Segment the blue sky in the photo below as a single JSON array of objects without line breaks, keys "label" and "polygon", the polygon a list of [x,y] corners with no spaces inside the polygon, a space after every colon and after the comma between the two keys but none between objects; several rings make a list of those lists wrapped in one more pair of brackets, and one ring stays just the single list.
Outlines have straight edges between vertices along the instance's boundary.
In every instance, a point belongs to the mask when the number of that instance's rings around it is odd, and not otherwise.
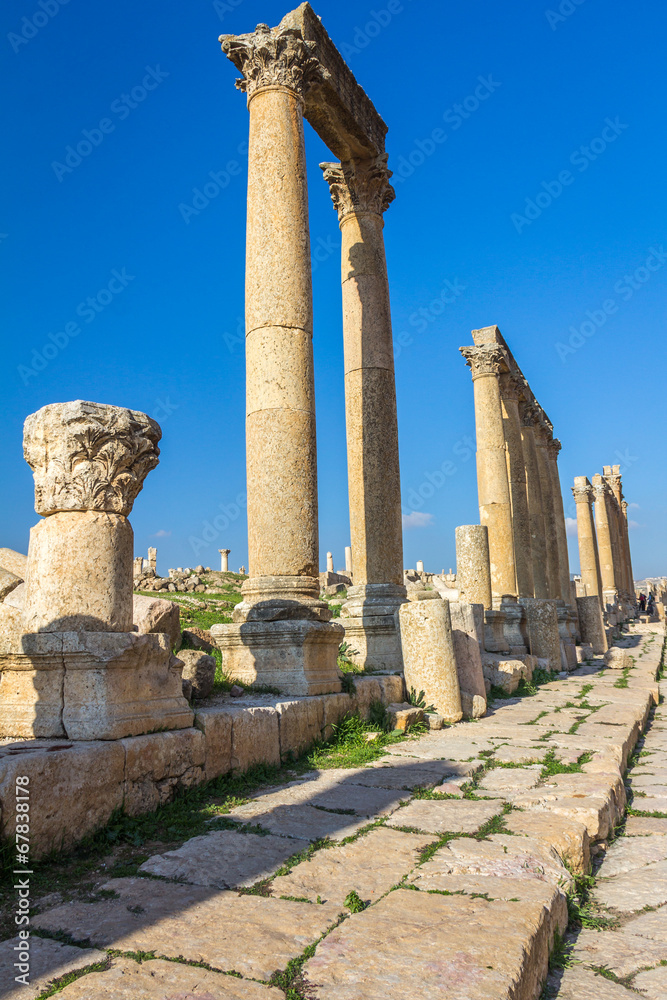
[{"label": "blue sky", "polygon": [[[351,4],[322,0],[315,9],[390,128],[386,143],[398,196],[384,217],[395,339],[406,567],[421,558],[432,571],[455,566],[454,526],[477,521],[472,384],[457,347],[471,342],[470,329],[498,323],[563,443],[560,464],[567,516],[575,516],[569,486],[575,475],[601,473],[603,464],[621,464],[634,527],[631,536],[635,575],[666,573],[664,394],[667,255],[665,172],[664,42],[667,13],[655,0],[631,8],[620,0],[561,0],[560,4],[520,0],[412,0]],[[85,5],[82,0],[5,0],[0,41],[5,149],[0,217],[3,318],[1,545],[26,551],[29,527],[34,523],[32,476],[21,454],[24,417],[46,403],[80,398],[143,409],[163,426],[161,464],[148,478],[132,515],[138,553],[157,543],[159,571],[175,565],[218,565],[218,548],[230,548],[233,568],[247,562],[245,508],[243,301],[247,110],[216,36],[276,24],[289,8],[272,0],[149,0]],[[310,127],[306,127],[314,277],[321,565],[331,549],[339,566],[349,537],[347,500],[338,228],[318,163],[332,157]],[[575,537],[570,538],[573,570],[579,568]]]}]

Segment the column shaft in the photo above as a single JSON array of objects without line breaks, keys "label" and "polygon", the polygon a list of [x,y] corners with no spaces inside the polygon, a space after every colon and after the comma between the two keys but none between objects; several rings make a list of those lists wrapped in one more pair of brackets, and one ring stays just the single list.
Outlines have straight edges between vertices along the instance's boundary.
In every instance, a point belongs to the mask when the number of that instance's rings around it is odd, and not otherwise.
[{"label": "column shaft", "polygon": [[534,597],[544,599],[549,597],[548,582],[548,569],[545,524],[541,483],[532,412],[529,408],[522,407],[522,426],[521,430],[523,451],[526,467],[526,475],[534,587]]},{"label": "column shaft", "polygon": [[523,451],[517,386],[511,375],[507,373],[500,376],[500,391],[506,447],[506,457],[511,506],[515,562],[518,594],[523,597],[534,597],[534,582],[530,524],[526,477],[526,467]]},{"label": "column shaft", "polygon": [[617,588],[614,563],[608,499],[608,488],[601,475],[595,475],[593,479],[593,487],[595,494],[595,512],[601,576],[603,592],[608,591],[617,592]]},{"label": "column shaft", "polygon": [[578,543],[580,562],[580,570],[586,596],[598,596],[602,604],[602,587],[597,540],[592,506],[594,497],[593,489],[586,477],[575,477],[575,485],[572,491],[576,503]]},{"label": "column shaft", "polygon": [[538,425],[535,429],[535,435],[540,481],[542,493],[545,535],[547,574],[547,582],[549,597],[556,600],[561,598],[559,557],[553,485],[548,448],[548,443],[550,436],[546,428]]},{"label": "column shaft", "polygon": [[561,446],[559,441],[552,440],[549,447],[550,467],[552,482],[552,490],[556,537],[558,553],[560,598],[567,606],[571,606],[572,602],[570,582],[569,558],[562,492],[557,461]]}]

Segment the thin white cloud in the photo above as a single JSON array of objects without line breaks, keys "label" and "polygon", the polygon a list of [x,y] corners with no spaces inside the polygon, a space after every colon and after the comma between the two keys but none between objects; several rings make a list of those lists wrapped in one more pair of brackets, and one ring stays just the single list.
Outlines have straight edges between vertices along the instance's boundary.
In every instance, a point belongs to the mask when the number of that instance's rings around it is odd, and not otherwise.
[{"label": "thin white cloud", "polygon": [[575,518],[567,517],[565,518],[566,528],[566,533],[568,537],[577,537],[577,522]]},{"label": "thin white cloud", "polygon": [[412,511],[410,514],[402,516],[402,523],[404,529],[425,527],[429,525],[433,522],[433,515],[429,513],[417,511]]},{"label": "thin white cloud", "polygon": [[640,527],[639,523],[633,520],[629,520],[628,523],[628,528],[631,529],[635,529]]},{"label": "thin white cloud", "polygon": [[632,502],[628,504],[628,509],[640,509],[640,505],[636,502]]},{"label": "thin white cloud", "polygon": [[150,537],[157,538],[163,538],[170,537],[172,533],[163,529],[159,530]]}]

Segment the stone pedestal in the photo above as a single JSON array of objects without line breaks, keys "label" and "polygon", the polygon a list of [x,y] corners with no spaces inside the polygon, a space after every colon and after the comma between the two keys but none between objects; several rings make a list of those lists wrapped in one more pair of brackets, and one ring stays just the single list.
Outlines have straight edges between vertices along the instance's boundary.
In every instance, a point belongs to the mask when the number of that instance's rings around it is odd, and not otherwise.
[{"label": "stone pedestal", "polygon": [[297,696],[314,695],[341,691],[341,682],[337,675],[332,679],[331,661],[336,659],[340,644],[346,633],[338,623],[326,623],[319,621],[281,619],[266,621],[253,620],[240,623],[214,625],[210,630],[218,648],[222,651],[224,671],[229,678],[245,683],[275,687],[283,693]]},{"label": "stone pedestal", "polygon": [[437,599],[410,602],[402,605],[399,611],[399,617],[406,689],[418,693],[423,690],[426,704],[432,704],[447,722],[454,723],[462,718],[461,700],[449,607],[447,602]]},{"label": "stone pedestal", "polygon": [[504,610],[498,609],[485,609],[484,620],[485,629],[484,634],[484,648],[489,652],[496,653],[509,654],[510,650],[510,646],[505,634],[505,614]]},{"label": "stone pedestal", "polygon": [[462,712],[465,718],[479,718],[485,714],[487,705],[482,660],[482,653],[484,646],[484,609],[482,605],[457,602],[450,602],[449,606],[454,644],[454,650],[460,691]]},{"label": "stone pedestal", "polygon": [[520,656],[526,654],[528,650],[524,637],[524,631],[522,627],[525,617],[525,613],[521,603],[511,598],[506,598],[502,603],[500,609],[504,616],[503,628],[511,656]]},{"label": "stone pedestal", "polygon": [[[390,302],[383,233],[384,213],[395,197],[385,154],[376,157],[321,164],[340,224],[348,478],[351,542],[354,557],[354,584],[340,613],[349,644],[360,652],[353,657],[363,667],[401,669],[401,646],[398,634],[391,638],[395,610],[407,599],[403,583],[402,527],[397,417]],[[387,612],[375,613],[375,607],[384,607]]]},{"label": "stone pedestal", "polygon": [[491,609],[492,599],[488,531],[487,525],[464,525],[457,527],[455,532],[457,565],[456,580],[457,586],[469,604],[480,604],[486,609]]},{"label": "stone pedestal", "polygon": [[597,655],[603,655],[608,649],[600,603],[597,595],[576,598],[577,602],[582,643],[588,643],[592,648],[593,653]]},{"label": "stone pedestal", "polygon": [[118,739],[155,730],[189,727],[193,718],[181,689],[181,662],[172,656],[170,636],[160,634],[140,635],[133,631],[133,534],[127,516],[147,474],[158,463],[160,428],[143,413],[98,404],[79,401],[48,405],[25,420],[24,454],[35,475],[35,510],[45,518],[31,532],[21,633],[0,658],[0,735],[16,737],[65,737],[77,740]]},{"label": "stone pedestal", "polygon": [[[221,644],[224,671],[229,677],[271,674],[273,662],[285,676],[277,686],[287,693],[299,693],[310,686],[310,636],[322,636],[318,646],[317,691],[339,691],[336,657],[341,628],[326,624],[331,612],[319,598],[319,549],[315,409],[312,340],[312,287],[303,116],[304,103],[310,89],[326,78],[310,44],[289,28],[260,26],[251,34],[221,37],[222,49],[244,76],[237,84],[248,96],[249,119],[247,240],[246,247],[246,421],[249,575],[242,588],[244,600],[234,611],[235,626]],[[272,634],[276,643],[272,660]]]},{"label": "stone pedestal", "polygon": [[520,602],[525,610],[525,626],[528,645],[533,656],[546,660],[550,670],[560,671],[562,667],[560,640],[558,625],[558,608],[555,600],[547,600],[522,598]]}]

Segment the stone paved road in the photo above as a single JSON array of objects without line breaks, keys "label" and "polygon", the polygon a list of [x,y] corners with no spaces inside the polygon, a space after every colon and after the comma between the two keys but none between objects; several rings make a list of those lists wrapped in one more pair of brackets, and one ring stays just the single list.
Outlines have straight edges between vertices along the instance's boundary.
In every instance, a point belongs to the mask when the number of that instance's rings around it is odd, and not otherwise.
[{"label": "stone paved road", "polygon": [[[239,825],[234,830],[216,828],[144,863],[141,877],[112,879],[95,902],[71,902],[41,913],[33,922],[45,938],[34,938],[32,987],[11,989],[12,941],[0,945],[0,998],[34,1000],[55,975],[91,968],[56,995],[66,1000],[276,1000],[284,996],[314,1000],[433,1000],[537,1000],[543,989],[555,933],[565,934],[568,920],[566,894],[589,866],[591,847],[605,843],[623,817],[627,799],[622,773],[658,699],[657,673],[664,636],[645,626],[631,637],[632,668],[602,671],[600,662],[540,688],[534,697],[504,701],[486,718],[395,745],[382,759],[367,767],[314,772],[278,789],[265,789],[229,814]],[[667,925],[667,819],[630,818],[625,835],[609,846],[594,892],[595,905],[620,916],[618,930],[583,930],[573,951],[579,965],[550,979],[551,994],[565,1000],[621,998],[631,991],[594,971],[603,966],[618,979],[632,974],[632,986],[652,998],[667,996]],[[664,812],[667,799],[667,722],[659,707],[642,755],[629,778],[636,810]]]}]

